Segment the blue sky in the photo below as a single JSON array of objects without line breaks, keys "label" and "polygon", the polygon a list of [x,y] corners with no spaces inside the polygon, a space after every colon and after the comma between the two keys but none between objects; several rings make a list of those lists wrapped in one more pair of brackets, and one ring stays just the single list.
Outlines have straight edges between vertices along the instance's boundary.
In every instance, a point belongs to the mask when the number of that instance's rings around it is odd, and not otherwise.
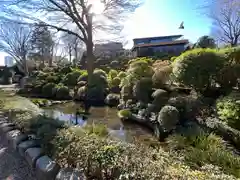
[{"label": "blue sky", "polygon": [[[167,35],[178,34],[183,34],[185,38],[189,39],[191,42],[195,42],[200,36],[209,34],[211,27],[211,22],[208,18],[201,15],[199,11],[199,3],[203,0],[146,0],[145,4],[136,11],[125,23],[125,28],[123,33],[126,37],[127,42],[126,48],[131,48],[133,38],[155,36]],[[0,64],[1,66],[4,62],[3,58],[5,54],[0,52]],[[177,28],[183,20],[184,22],[185,29],[181,30]]]}]

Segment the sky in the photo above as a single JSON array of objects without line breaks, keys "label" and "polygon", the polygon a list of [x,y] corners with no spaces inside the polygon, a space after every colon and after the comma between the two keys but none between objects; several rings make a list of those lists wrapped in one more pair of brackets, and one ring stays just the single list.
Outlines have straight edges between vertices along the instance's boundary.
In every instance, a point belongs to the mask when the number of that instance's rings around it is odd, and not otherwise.
[{"label": "sky", "polygon": [[[208,35],[210,32],[212,21],[206,17],[201,15],[199,9],[199,3],[203,0],[147,0],[141,7],[137,9],[135,13],[128,18],[130,19],[125,22],[125,27],[123,33],[127,42],[125,48],[132,48],[132,39],[135,38],[157,36],[162,36],[167,35],[180,34],[184,35],[184,38],[188,39],[192,42],[196,42],[199,37],[204,35]],[[0,52],[0,65],[4,65],[4,59],[5,53]],[[178,29],[179,25],[183,20],[184,22],[185,29]]]}]

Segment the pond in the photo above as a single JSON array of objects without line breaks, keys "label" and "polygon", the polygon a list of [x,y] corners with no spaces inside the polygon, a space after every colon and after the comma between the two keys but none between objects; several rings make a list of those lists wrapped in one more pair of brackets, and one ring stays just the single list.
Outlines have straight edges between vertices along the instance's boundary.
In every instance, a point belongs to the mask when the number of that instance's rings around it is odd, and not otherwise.
[{"label": "pond", "polygon": [[119,118],[117,114],[118,110],[116,108],[104,107],[91,107],[89,111],[90,115],[88,116],[87,120],[82,120],[81,116],[76,118],[76,110],[82,107],[82,105],[77,103],[72,102],[70,103],[62,104],[53,106],[46,108],[44,108],[45,115],[64,121],[71,124],[75,124],[76,120],[77,120],[79,126],[84,126],[87,124],[102,124],[106,125],[108,129],[111,136],[116,137],[124,141],[130,142],[137,141],[147,141],[154,138],[153,137],[152,132],[139,125],[125,122],[123,123]]}]

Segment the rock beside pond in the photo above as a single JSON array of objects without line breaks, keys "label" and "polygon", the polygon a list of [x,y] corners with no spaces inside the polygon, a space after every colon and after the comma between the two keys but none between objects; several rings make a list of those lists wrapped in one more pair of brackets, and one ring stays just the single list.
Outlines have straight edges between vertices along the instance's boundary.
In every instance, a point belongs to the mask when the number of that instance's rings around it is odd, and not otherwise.
[{"label": "rock beside pond", "polygon": [[106,97],[105,102],[106,104],[110,106],[117,106],[119,104],[119,100],[120,98],[118,94],[110,94]]}]

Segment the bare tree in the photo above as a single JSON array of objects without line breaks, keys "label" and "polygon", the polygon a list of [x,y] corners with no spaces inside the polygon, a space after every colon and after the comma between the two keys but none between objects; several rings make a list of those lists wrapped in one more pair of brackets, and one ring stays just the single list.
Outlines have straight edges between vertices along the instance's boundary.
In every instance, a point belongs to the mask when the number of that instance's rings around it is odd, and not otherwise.
[{"label": "bare tree", "polygon": [[[126,18],[131,13],[137,8],[141,5],[143,0],[20,0],[12,0],[15,6],[8,6],[9,11],[27,18],[29,23],[30,20],[35,22],[40,20],[46,26],[50,27],[59,31],[65,32],[69,34],[74,35],[84,43],[86,48],[87,60],[87,69],[90,79],[94,68],[94,60],[95,60],[93,52],[94,44],[94,33],[100,30],[103,31],[108,32],[106,36],[109,36],[109,34],[120,34],[123,27],[123,23]],[[102,6],[102,12],[97,14],[94,11]],[[73,30],[77,29],[78,34]],[[16,3],[18,7],[16,13]],[[41,19],[37,18],[41,16]]]},{"label": "bare tree", "polygon": [[240,42],[240,1],[238,0],[209,0],[208,3],[207,7],[209,11],[208,12],[209,17],[213,20],[212,34],[216,37],[218,41],[235,46]]},{"label": "bare tree", "polygon": [[13,57],[23,70],[26,75],[28,74],[27,57],[28,54],[31,47],[30,48],[29,38],[30,40],[31,31],[30,27],[21,24],[10,22],[4,22],[6,23],[0,25],[0,50],[5,52]]},{"label": "bare tree", "polygon": [[[80,58],[79,56],[80,52],[79,52],[82,48],[83,50],[83,44],[82,42],[77,36],[66,33],[64,33],[62,37],[63,42],[68,52],[69,56],[69,61],[75,66],[77,62]],[[71,58],[74,57],[73,59]]]}]

